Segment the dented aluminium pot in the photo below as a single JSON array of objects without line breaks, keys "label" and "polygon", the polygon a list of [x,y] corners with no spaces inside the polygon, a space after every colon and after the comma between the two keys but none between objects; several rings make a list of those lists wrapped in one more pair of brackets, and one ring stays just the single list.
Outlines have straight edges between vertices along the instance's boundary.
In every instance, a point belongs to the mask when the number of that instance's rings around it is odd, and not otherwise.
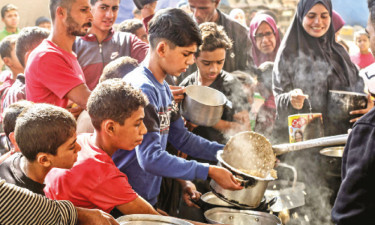
[{"label": "dented aluminium pot", "polygon": [[272,177],[262,178],[251,176],[242,172],[227,164],[222,158],[223,151],[221,150],[217,152],[218,165],[227,169],[240,181],[242,186],[245,187],[241,190],[232,191],[223,188],[213,180],[211,180],[210,187],[213,193],[221,199],[233,205],[241,208],[250,209],[257,208],[262,200],[269,181],[274,180]]},{"label": "dented aluminium pot", "polygon": [[196,85],[191,85],[186,87],[185,92],[186,95],[181,105],[181,113],[185,119],[197,125],[210,127],[215,125],[221,118],[223,114],[224,107],[232,108],[232,103],[228,100],[224,94],[219,91],[209,87]]}]

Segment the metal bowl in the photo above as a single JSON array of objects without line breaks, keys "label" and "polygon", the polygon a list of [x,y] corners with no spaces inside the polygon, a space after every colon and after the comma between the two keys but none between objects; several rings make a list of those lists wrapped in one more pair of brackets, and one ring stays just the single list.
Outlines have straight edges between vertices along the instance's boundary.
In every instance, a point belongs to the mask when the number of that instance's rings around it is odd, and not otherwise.
[{"label": "metal bowl", "polygon": [[231,107],[231,102],[229,102],[224,94],[217,90],[206,86],[191,85],[186,87],[185,97],[181,105],[181,113],[185,119],[193,123],[198,125],[210,127],[216,124],[221,119],[225,106]]},{"label": "metal bowl", "polygon": [[280,225],[282,224],[280,219],[274,215],[267,213],[249,210],[242,210],[223,208],[212,208],[214,209],[207,210],[204,214],[207,221],[211,224],[223,224],[246,225]]},{"label": "metal bowl", "polygon": [[193,225],[193,224],[183,220],[172,217],[158,215],[138,214],[131,214],[133,215],[128,215],[120,217],[115,220],[121,225]]}]

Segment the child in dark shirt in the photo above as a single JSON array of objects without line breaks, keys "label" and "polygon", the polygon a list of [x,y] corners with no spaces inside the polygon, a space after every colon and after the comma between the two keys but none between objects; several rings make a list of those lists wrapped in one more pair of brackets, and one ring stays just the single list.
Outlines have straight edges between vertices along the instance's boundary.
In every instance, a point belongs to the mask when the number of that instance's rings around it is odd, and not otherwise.
[{"label": "child in dark shirt", "polygon": [[44,195],[43,189],[45,176],[54,167],[63,168],[68,169],[72,167],[77,158],[77,154],[81,147],[76,142],[76,122],[72,114],[62,108],[47,104],[34,104],[19,116],[16,121],[15,132],[15,137],[18,146],[22,154],[15,154],[3,162],[0,166],[0,176],[8,182],[28,189],[33,192]]},{"label": "child in dark shirt", "polygon": [[195,54],[195,60],[198,70],[187,77],[181,82],[180,86],[198,85],[205,86],[215,89],[221,92],[232,102],[233,107],[230,109],[225,108],[222,116],[218,123],[211,127],[193,125],[189,122],[190,127],[195,127],[192,132],[209,140],[218,142],[224,144],[228,141],[229,137],[239,132],[247,130],[251,130],[249,114],[247,110],[251,107],[248,104],[246,96],[239,81],[231,74],[223,70],[222,69],[225,61],[226,51],[232,47],[232,41],[229,39],[222,26],[219,26],[215,23],[211,22],[201,23],[199,27],[203,37],[203,42]]},{"label": "child in dark shirt", "polygon": [[13,104],[4,111],[4,115],[3,122],[2,126],[4,131],[5,132],[1,138],[5,139],[4,144],[5,144],[8,151],[8,152],[1,156],[0,159],[0,164],[5,160],[11,156],[13,154],[20,151],[16,143],[14,135],[14,131],[17,117],[24,111],[33,105],[33,103],[25,100]]}]

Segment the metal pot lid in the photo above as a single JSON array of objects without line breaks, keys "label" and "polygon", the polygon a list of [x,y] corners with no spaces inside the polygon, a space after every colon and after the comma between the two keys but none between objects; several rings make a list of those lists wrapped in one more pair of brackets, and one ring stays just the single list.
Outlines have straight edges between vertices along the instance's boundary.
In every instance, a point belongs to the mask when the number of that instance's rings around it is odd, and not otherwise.
[{"label": "metal pot lid", "polygon": [[267,225],[280,225],[282,224],[280,219],[274,215],[267,213],[249,210],[242,210],[223,208],[214,208],[207,210],[204,214],[206,220],[210,223],[222,224],[249,225],[260,225],[258,224]]},{"label": "metal pot lid", "polygon": [[193,225],[193,224],[183,220],[172,217],[158,215],[140,214],[131,214],[133,215],[128,215],[120,217],[115,220],[121,225],[170,225]]},{"label": "metal pot lid", "polygon": [[338,147],[333,147],[325,148],[320,150],[320,154],[325,156],[332,157],[342,158],[345,146],[336,146]]}]

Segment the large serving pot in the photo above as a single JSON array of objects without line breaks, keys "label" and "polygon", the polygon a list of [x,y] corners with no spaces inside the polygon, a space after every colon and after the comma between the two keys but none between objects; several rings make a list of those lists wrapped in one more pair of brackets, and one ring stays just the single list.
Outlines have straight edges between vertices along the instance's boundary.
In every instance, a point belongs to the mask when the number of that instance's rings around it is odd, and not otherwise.
[{"label": "large serving pot", "polygon": [[[362,93],[333,90],[330,90],[328,100],[328,109],[327,113],[328,115],[328,122],[334,131],[330,133],[325,133],[325,135],[329,135],[342,133],[346,133],[347,129],[351,128],[352,124],[348,121],[360,115],[350,115],[349,113],[354,110],[363,109],[367,107],[367,95]],[[325,122],[324,120],[324,124],[328,124]]]},{"label": "large serving pot", "polygon": [[223,149],[217,152],[218,165],[227,169],[239,180],[241,180],[241,184],[245,187],[241,190],[234,191],[228,190],[223,188],[213,180],[211,180],[210,185],[211,191],[221,199],[231,204],[241,208],[252,209],[258,207],[262,200],[269,181],[276,179],[270,176],[265,178],[261,178],[253,176],[246,174],[235,168],[231,166],[222,159]]},{"label": "large serving pot", "polygon": [[119,224],[122,225],[172,225],[193,225],[193,224],[183,220],[177,218],[165,216],[158,215],[138,214],[131,214],[133,215],[128,215],[120,217],[116,219]]},{"label": "large serving pot", "polygon": [[338,147],[333,147],[325,148],[320,150],[320,154],[322,157],[322,161],[321,159],[322,164],[321,166],[325,169],[326,173],[331,176],[341,177],[341,172],[342,158],[344,150],[344,146],[336,146]]},{"label": "large serving pot", "polygon": [[282,225],[281,220],[277,217],[268,213],[261,212],[249,210],[241,210],[225,208],[212,208],[214,209],[207,210],[204,214],[207,221],[211,224],[223,224],[246,225]]},{"label": "large serving pot", "polygon": [[181,113],[184,117],[184,118],[193,123],[198,125],[210,127],[216,124],[221,119],[225,106],[232,108],[231,107],[231,102],[227,100],[224,94],[219,91],[209,87],[196,85],[192,85],[186,87],[185,97],[181,105]]}]

